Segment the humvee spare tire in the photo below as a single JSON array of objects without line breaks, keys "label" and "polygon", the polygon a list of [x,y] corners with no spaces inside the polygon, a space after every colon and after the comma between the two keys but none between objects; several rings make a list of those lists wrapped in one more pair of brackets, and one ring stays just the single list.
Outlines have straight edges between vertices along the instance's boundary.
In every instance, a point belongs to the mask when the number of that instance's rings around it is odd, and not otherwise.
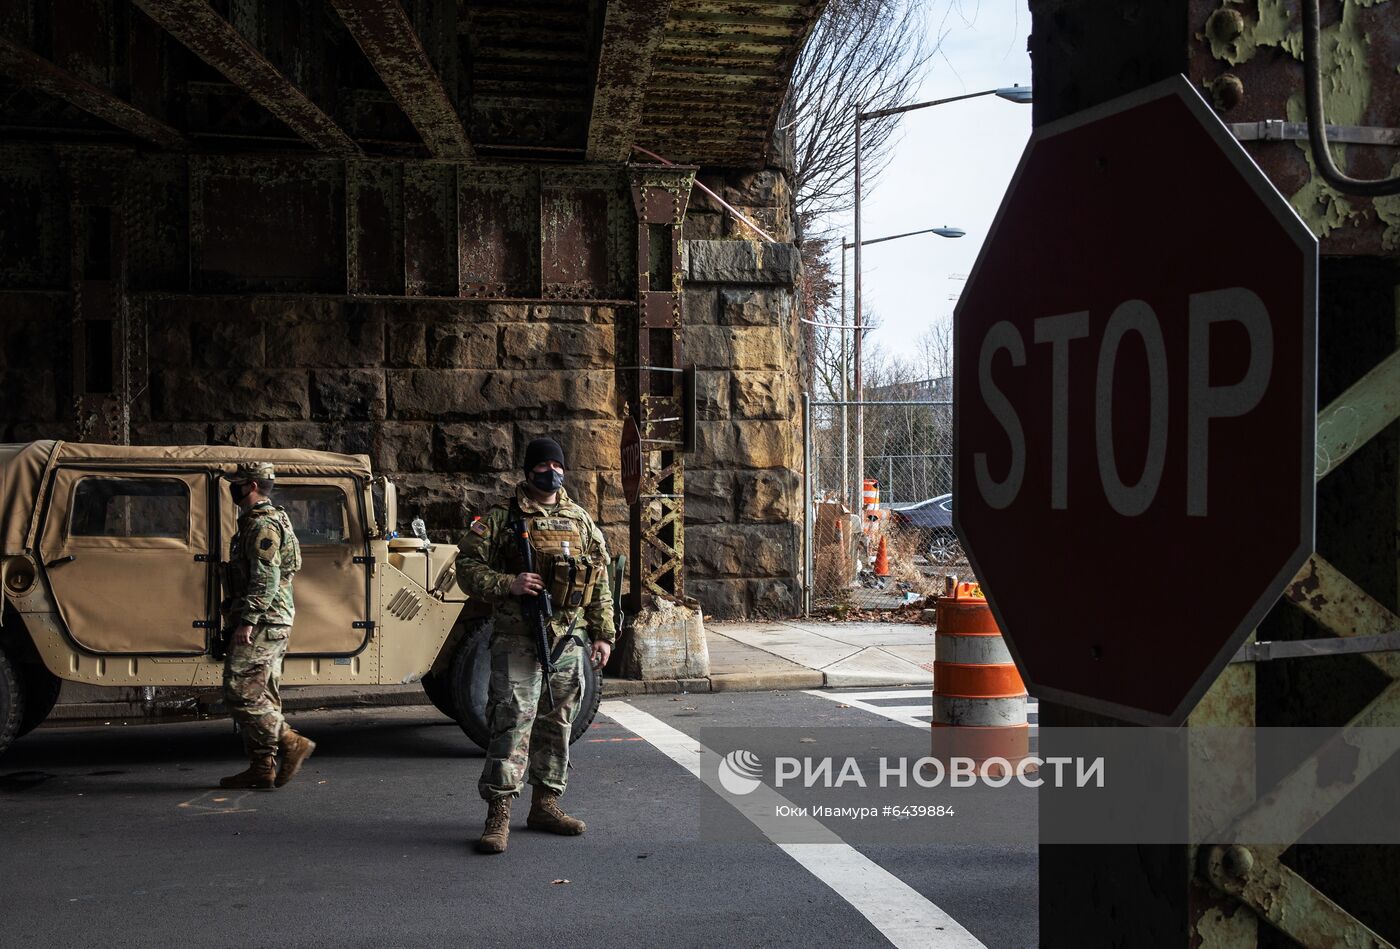
[{"label": "humvee spare tire", "polygon": [[[474,621],[468,627],[449,666],[449,683],[457,713],[454,717],[467,736],[485,750],[489,742],[490,734],[486,711],[489,694],[490,674],[490,658],[489,645],[492,629],[490,617]],[[603,678],[602,672],[593,668],[586,658],[583,662],[583,693],[580,707],[571,731],[570,743],[575,742],[589,727],[596,716],[601,699]]]},{"label": "humvee spare tire", "polygon": [[59,697],[62,681],[40,663],[21,663],[16,667],[23,698],[23,713],[17,736],[21,737],[40,725],[51,712]]},{"label": "humvee spare tire", "polygon": [[24,697],[14,664],[1,646],[0,649],[0,754],[19,736],[24,713]]}]

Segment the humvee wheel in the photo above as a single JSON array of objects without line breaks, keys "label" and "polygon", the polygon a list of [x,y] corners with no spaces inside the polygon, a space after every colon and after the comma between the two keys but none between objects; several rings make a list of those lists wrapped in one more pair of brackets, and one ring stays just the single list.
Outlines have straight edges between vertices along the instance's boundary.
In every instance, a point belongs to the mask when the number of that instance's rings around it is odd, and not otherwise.
[{"label": "humvee wheel", "polygon": [[4,650],[0,647],[0,754],[19,736],[24,710],[24,697],[14,664]]},{"label": "humvee wheel", "polygon": [[23,714],[16,738],[21,737],[40,725],[51,712],[59,697],[62,681],[40,663],[22,663],[16,667],[24,702]]},{"label": "humvee wheel", "polygon": [[[470,625],[453,658],[450,668],[450,686],[458,711],[455,717],[465,734],[484,749],[489,745],[490,733],[486,710],[489,696],[490,670],[489,644],[493,623],[487,618]],[[584,659],[583,692],[580,707],[571,730],[570,743],[576,742],[594,721],[601,699],[604,676]]]},{"label": "humvee wheel", "polygon": [[454,720],[457,718],[456,707],[451,690],[446,682],[431,673],[422,676],[421,684],[424,691],[432,704],[441,712]]}]

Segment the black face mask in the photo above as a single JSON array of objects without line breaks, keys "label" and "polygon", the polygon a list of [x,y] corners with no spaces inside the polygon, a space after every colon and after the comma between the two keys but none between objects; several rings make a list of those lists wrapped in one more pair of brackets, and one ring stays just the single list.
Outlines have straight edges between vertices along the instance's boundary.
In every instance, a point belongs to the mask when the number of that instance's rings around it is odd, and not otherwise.
[{"label": "black face mask", "polygon": [[558,491],[564,484],[564,473],[552,468],[544,471],[534,471],[529,474],[529,483],[538,490],[545,493],[552,493]]},{"label": "black face mask", "polygon": [[239,505],[248,492],[241,490],[247,485],[233,482],[229,486],[229,491],[235,505]]}]

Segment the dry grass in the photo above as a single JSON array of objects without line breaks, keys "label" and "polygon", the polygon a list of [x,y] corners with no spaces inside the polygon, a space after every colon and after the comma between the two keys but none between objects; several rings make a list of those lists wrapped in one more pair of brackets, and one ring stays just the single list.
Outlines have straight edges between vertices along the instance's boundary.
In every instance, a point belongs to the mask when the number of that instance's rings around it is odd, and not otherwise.
[{"label": "dry grass", "polygon": [[935,592],[930,585],[932,580],[921,572],[915,560],[920,540],[916,534],[903,532],[891,532],[886,534],[887,552],[889,562],[891,579],[895,582],[906,585],[908,589],[921,595],[926,595]]}]

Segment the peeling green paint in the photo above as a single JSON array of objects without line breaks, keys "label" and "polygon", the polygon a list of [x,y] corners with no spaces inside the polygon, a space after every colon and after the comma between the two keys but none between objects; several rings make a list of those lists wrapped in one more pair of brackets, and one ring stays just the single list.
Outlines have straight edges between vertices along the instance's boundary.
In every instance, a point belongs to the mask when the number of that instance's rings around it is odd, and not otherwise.
[{"label": "peeling green paint", "polygon": [[[1317,237],[1322,240],[1334,229],[1360,224],[1364,216],[1347,198],[1326,184],[1318,173],[1310,147],[1305,140],[1294,144],[1302,151],[1311,173],[1309,181],[1289,198],[1290,203]],[[1302,93],[1300,89],[1290,97],[1286,105],[1288,121],[1306,123],[1306,112]],[[1332,152],[1339,165],[1344,165],[1347,145],[1331,144]],[[1334,113],[1329,99],[1329,124],[1342,124],[1343,119],[1333,118]],[[1324,91],[1328,86],[1328,77],[1323,77]]]},{"label": "peeling green paint", "polygon": [[[1386,251],[1400,251],[1400,194],[1373,198],[1373,205],[1379,218],[1387,226],[1382,235],[1382,249]],[[1400,161],[1390,168],[1390,176],[1400,175]]]},{"label": "peeling green paint", "polygon": [[[1340,22],[1321,30],[1321,83],[1328,123],[1336,125],[1361,125],[1373,90],[1367,53],[1369,38],[1361,27],[1358,9],[1382,5],[1390,0],[1346,0]],[[1278,48],[1300,62],[1302,57],[1302,29],[1290,30],[1291,15],[1284,0],[1258,0],[1256,18],[1244,17],[1239,35],[1229,39],[1229,30],[1209,29],[1199,38],[1210,43],[1213,56],[1234,65],[1249,61],[1264,47]],[[1295,143],[1302,150],[1312,172],[1312,179],[1288,199],[1319,239],[1337,228],[1361,224],[1365,214],[1339,193],[1327,186],[1319,177],[1307,142]],[[1287,119],[1293,122],[1307,122],[1301,86],[1287,101]],[[1389,226],[1383,238],[1387,250],[1400,243],[1400,220],[1382,216]],[[1332,145],[1338,163],[1344,162],[1346,146]],[[1242,0],[1222,0],[1221,11],[1235,8]],[[1400,200],[1385,213],[1400,217]],[[1217,18],[1219,11],[1212,17],[1217,26],[1223,21]]]},{"label": "peeling green paint", "polygon": [[[1371,93],[1371,80],[1366,52],[1369,39],[1360,26],[1356,12],[1363,4],[1352,0],[1344,6],[1342,19],[1332,26],[1323,29],[1320,39],[1322,58],[1321,83],[1327,121],[1335,125],[1361,125]],[[1318,237],[1322,238],[1336,228],[1359,225],[1364,220],[1364,212],[1324,182],[1319,175],[1308,142],[1298,142],[1312,173],[1311,181],[1289,198],[1291,203]],[[1306,123],[1306,114],[1303,93],[1300,87],[1287,101],[1288,121]],[[1332,144],[1333,153],[1340,166],[1344,167],[1347,146]],[[1302,40],[1300,32],[1292,35],[1299,44]],[[1298,49],[1288,49],[1295,58],[1299,55]]]}]

